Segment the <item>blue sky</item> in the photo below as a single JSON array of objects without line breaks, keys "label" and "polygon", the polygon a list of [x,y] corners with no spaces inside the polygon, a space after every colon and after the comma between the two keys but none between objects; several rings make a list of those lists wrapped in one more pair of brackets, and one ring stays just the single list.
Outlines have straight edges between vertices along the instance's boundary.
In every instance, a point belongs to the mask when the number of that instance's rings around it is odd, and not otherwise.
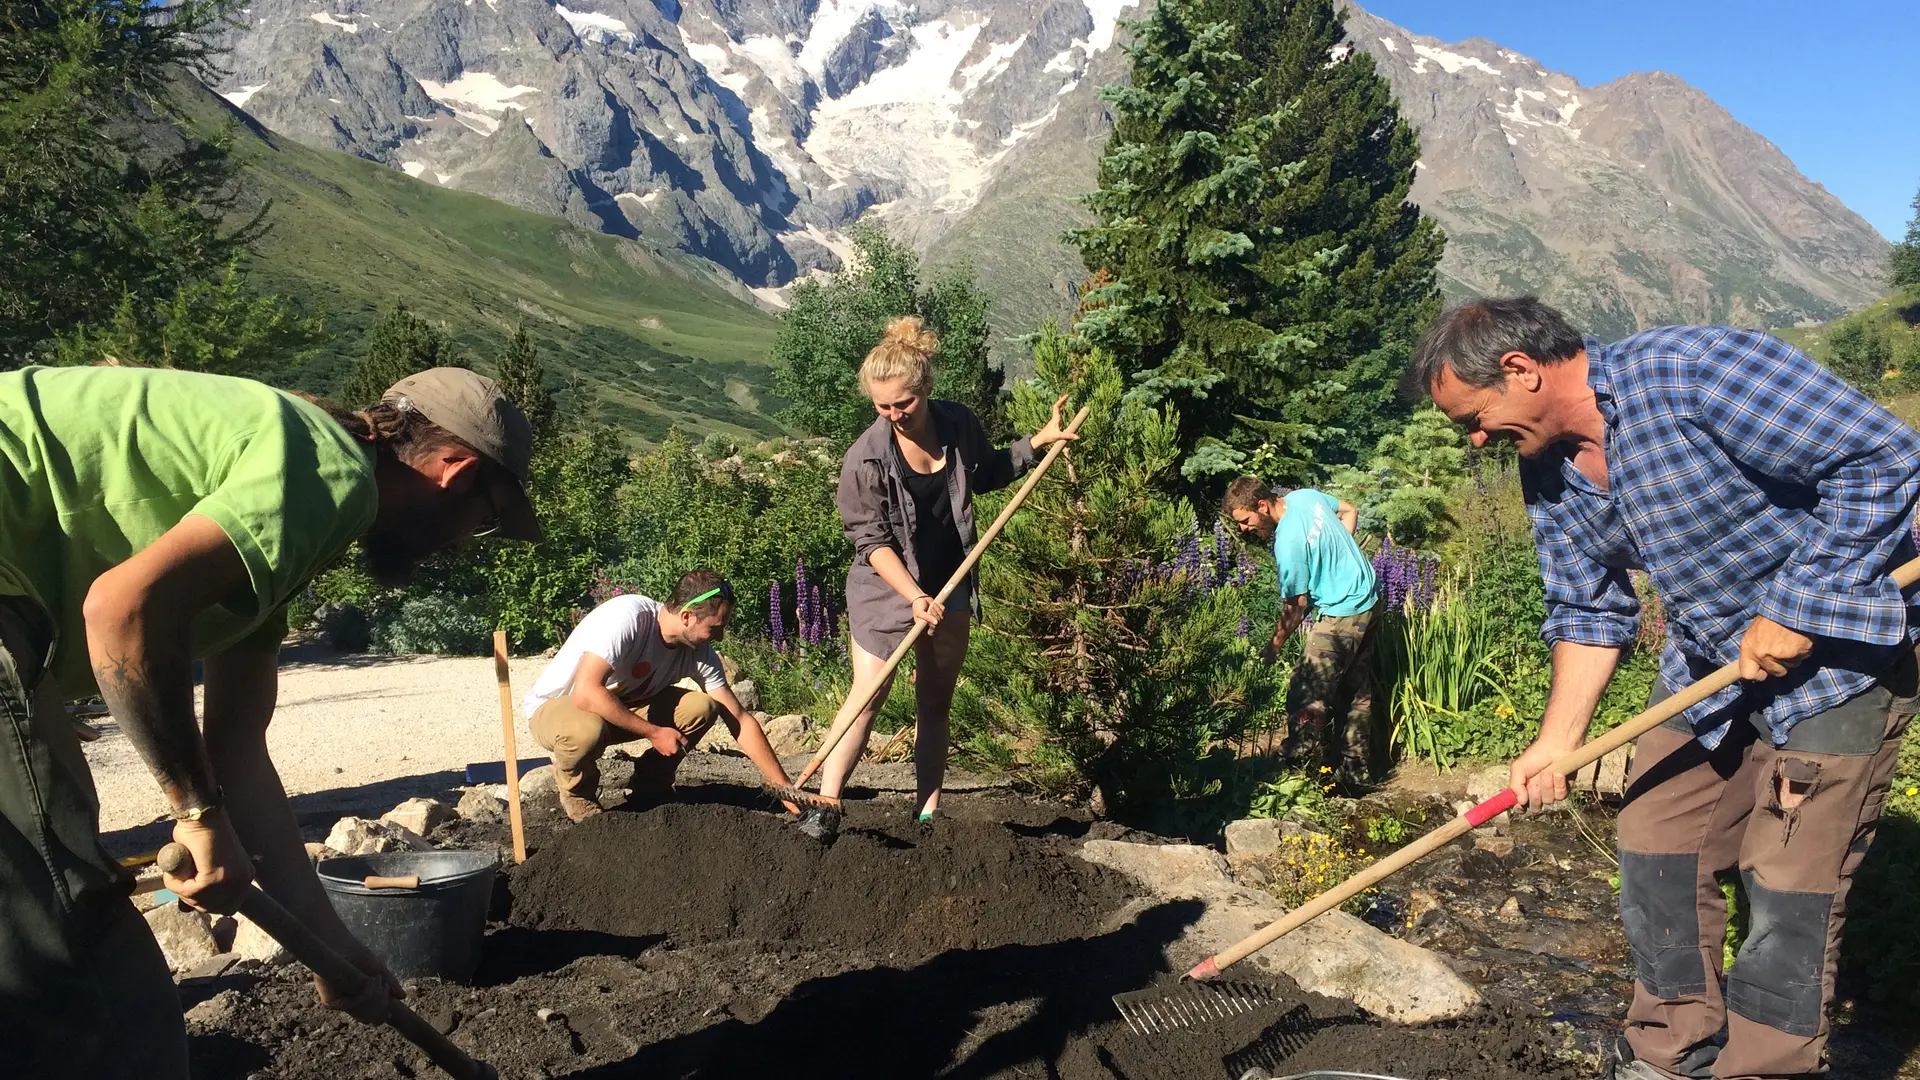
[{"label": "blue sky", "polygon": [[1741,122],[1779,146],[1809,179],[1819,182],[1891,239],[1903,236],[1920,179],[1920,3],[1915,0],[1859,0],[1846,4],[1800,0],[1610,0],[1604,3],[1556,3],[1537,0],[1359,0],[1360,6],[1415,33],[1450,41],[1484,37],[1594,86],[1633,71],[1661,69],[1703,90]]}]

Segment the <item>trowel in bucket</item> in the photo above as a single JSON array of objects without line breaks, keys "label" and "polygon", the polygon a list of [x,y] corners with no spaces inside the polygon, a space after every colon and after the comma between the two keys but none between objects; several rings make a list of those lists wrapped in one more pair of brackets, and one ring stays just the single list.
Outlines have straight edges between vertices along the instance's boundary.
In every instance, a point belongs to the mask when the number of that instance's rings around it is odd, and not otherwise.
[{"label": "trowel in bucket", "polygon": [[[1381,881],[1516,806],[1517,797],[1510,788],[1486,800],[1237,943],[1193,967],[1175,988],[1150,989],[1114,996],[1114,1004],[1135,1030],[1158,1031],[1182,1028],[1231,1014],[1221,1010],[1234,995],[1216,980],[1224,970],[1309,921],[1359,895]],[[1550,771],[1568,777],[1740,680],[1740,664],[1734,660],[1690,686],[1666,698],[1625,723],[1552,762]],[[1890,576],[1904,592],[1920,580],[1920,558],[1894,569]]]}]

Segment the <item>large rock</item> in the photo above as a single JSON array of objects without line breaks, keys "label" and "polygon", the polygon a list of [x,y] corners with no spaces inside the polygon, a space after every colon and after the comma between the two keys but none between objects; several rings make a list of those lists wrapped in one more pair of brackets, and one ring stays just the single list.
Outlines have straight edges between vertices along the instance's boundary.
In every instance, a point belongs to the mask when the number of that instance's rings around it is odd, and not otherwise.
[{"label": "large rock", "polygon": [[281,965],[291,961],[291,956],[281,944],[264,930],[243,915],[233,917],[236,925],[230,951],[243,959],[250,959],[273,965]]},{"label": "large rock", "polygon": [[553,772],[553,768],[550,764],[540,766],[521,775],[518,782],[520,798],[523,803],[554,799],[556,795],[556,784]]},{"label": "large rock", "polygon": [[1274,819],[1241,819],[1228,824],[1225,829],[1224,838],[1227,855],[1231,858],[1249,855],[1269,854],[1279,850],[1282,840],[1280,822]]},{"label": "large rock", "polygon": [[741,753],[736,740],[723,722],[715,722],[703,737],[697,749],[708,753],[721,754],[737,754]]},{"label": "large rock", "polygon": [[456,813],[435,799],[416,797],[407,800],[385,814],[379,819],[384,823],[400,826],[420,836],[425,836],[440,824],[453,819]]},{"label": "large rock", "polygon": [[[1434,953],[1389,936],[1338,909],[1322,915],[1242,961],[1268,971],[1287,975],[1307,991],[1348,999],[1368,1011],[1396,1023],[1417,1024],[1460,1018],[1482,1007],[1482,997]],[[1199,899],[1205,908],[1184,939],[1173,948],[1178,963],[1185,968],[1241,940],[1283,916],[1288,909],[1266,894],[1236,884],[1228,877],[1226,859],[1211,849],[1190,845],[1150,845],[1092,839],[1080,849],[1083,859],[1132,875],[1159,899]]]},{"label": "large rock", "polygon": [[485,787],[475,787],[465,791],[456,806],[455,813],[462,819],[482,823],[495,823],[506,817],[506,809],[502,800]]},{"label": "large rock", "polygon": [[807,737],[813,725],[808,717],[798,714],[788,714],[774,719],[764,725],[765,734],[776,755],[784,757],[790,755],[807,753],[811,750],[810,741]]},{"label": "large rock", "polygon": [[155,906],[143,915],[162,951],[170,970],[177,973],[191,971],[222,953],[213,930],[211,917],[177,902]]},{"label": "large rock", "polygon": [[326,847],[347,856],[367,855],[398,850],[430,850],[432,845],[420,835],[403,826],[383,821],[370,821],[356,816],[339,819],[325,841]]},{"label": "large rock", "polygon": [[744,711],[751,712],[759,711],[760,706],[760,696],[755,682],[751,680],[740,680],[733,683],[731,688]]}]

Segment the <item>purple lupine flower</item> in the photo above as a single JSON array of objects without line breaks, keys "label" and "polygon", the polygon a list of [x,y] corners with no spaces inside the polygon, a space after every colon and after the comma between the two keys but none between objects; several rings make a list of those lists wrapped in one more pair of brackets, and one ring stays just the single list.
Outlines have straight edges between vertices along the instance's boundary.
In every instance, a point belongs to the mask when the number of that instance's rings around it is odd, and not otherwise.
[{"label": "purple lupine flower", "polygon": [[775,580],[770,583],[769,602],[771,633],[772,640],[777,652],[783,653],[787,652],[787,642],[784,624],[782,594],[779,581]]},{"label": "purple lupine flower", "polygon": [[827,636],[825,610],[821,592],[818,584],[811,587],[810,613],[812,617],[811,634],[811,644],[818,645],[824,642]]},{"label": "purple lupine flower", "polygon": [[1243,614],[1239,621],[1237,632],[1238,637],[1243,640],[1247,639],[1250,635],[1251,627],[1251,621],[1249,615]]}]

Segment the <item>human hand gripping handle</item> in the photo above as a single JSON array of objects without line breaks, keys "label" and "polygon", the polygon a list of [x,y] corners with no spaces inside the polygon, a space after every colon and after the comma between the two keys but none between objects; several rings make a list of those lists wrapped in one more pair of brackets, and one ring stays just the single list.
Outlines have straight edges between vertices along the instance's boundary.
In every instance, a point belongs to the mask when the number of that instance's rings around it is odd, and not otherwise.
[{"label": "human hand gripping handle", "polygon": [[[1187,976],[1194,979],[1207,979],[1318,916],[1341,905],[1390,876],[1518,804],[1517,793],[1509,787],[1303,905],[1267,927],[1194,967]],[[1618,727],[1555,759],[1548,768],[1558,775],[1569,776],[1740,680],[1742,661],[1735,660],[1683,690],[1677,692]],[[1900,566],[1891,576],[1903,591],[1920,579],[1920,558]]]},{"label": "human hand gripping handle", "polygon": [[[405,994],[394,982],[391,993],[372,994],[365,962],[380,963],[363,945],[355,963],[342,955],[267,894],[249,885],[237,906],[239,911],[286,948],[324,984],[323,1001],[330,992],[343,991],[346,998],[381,997],[389,1002],[382,1016],[360,1018],[384,1022],[427,1054],[436,1065],[458,1080],[499,1080],[493,1068],[471,1057],[398,1000]],[[177,878],[194,878],[193,856],[187,848],[175,842],[162,848],[156,860],[164,874]],[[382,978],[392,980],[381,965]]]}]

